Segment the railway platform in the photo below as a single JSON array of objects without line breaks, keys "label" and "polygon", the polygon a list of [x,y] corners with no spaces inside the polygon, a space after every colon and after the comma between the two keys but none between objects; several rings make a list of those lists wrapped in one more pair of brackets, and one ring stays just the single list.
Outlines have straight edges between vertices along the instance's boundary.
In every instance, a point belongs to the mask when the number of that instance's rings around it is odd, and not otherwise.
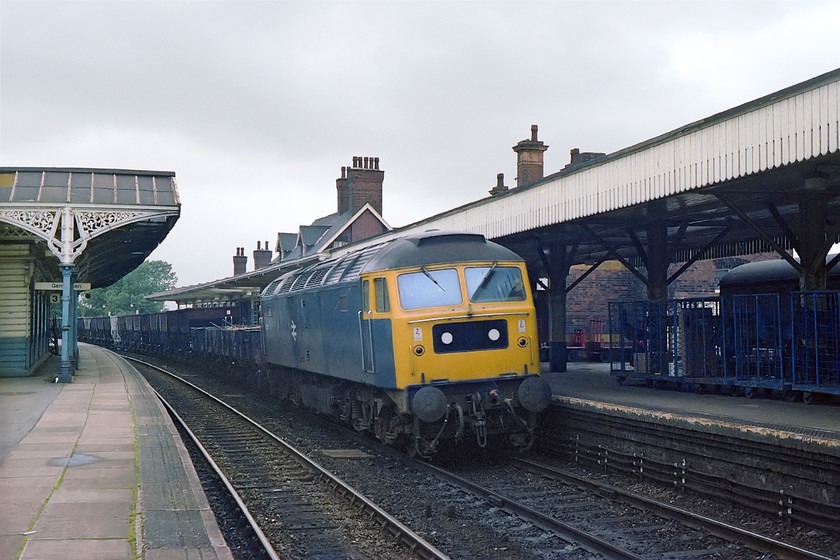
[{"label": "railway platform", "polygon": [[47,560],[56,558],[173,560],[178,559],[224,560],[233,558],[223,538],[188,455],[170,419],[142,376],[128,363],[108,351],[92,345],[79,344],[80,358],[72,384],[52,384],[59,363],[52,357],[32,377],[0,378],[0,559]]},{"label": "railway platform", "polygon": [[767,442],[778,446],[815,452],[840,457],[840,407],[836,403],[808,404],[775,398],[751,398],[708,393],[698,394],[648,386],[644,383],[626,382],[621,386],[610,372],[609,364],[589,362],[569,362],[566,372],[551,372],[544,368],[543,375],[552,388],[554,402],[569,407],[600,412],[614,416],[677,426],[688,429],[739,437],[746,440]]}]

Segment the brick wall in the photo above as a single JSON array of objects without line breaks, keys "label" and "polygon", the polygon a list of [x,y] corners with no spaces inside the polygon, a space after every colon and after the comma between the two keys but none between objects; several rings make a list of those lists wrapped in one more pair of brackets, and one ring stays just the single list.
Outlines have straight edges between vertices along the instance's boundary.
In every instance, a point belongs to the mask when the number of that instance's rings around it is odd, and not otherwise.
[{"label": "brick wall", "polygon": [[[643,283],[617,261],[609,261],[604,263],[567,294],[567,333],[571,334],[577,329],[582,329],[589,333],[591,320],[603,320],[605,327],[608,323],[608,302],[613,301],[638,301],[647,299],[647,290]],[[669,299],[679,299],[715,296],[717,277],[724,272],[741,264],[779,258],[773,253],[760,254],[701,261],[695,263],[684,272],[669,286],[668,295]],[[581,265],[572,267],[567,280],[569,285],[582,275],[589,267]],[[669,269],[669,276],[677,271],[682,264],[674,264]]]}]

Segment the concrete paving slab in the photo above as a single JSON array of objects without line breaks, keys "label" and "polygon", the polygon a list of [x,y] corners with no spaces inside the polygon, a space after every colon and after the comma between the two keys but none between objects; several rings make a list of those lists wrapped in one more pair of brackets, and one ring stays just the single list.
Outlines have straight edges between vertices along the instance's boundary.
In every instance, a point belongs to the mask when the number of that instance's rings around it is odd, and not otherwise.
[{"label": "concrete paving slab", "polygon": [[25,541],[25,536],[21,535],[0,534],[0,558],[7,559],[12,559],[16,558]]},{"label": "concrete paving slab", "polygon": [[[21,535],[31,530],[37,513],[43,505],[43,500],[35,499],[18,499],[5,502],[0,510],[0,534],[5,535]],[[0,558],[11,558],[8,556],[0,556]],[[31,512],[27,514],[21,514],[21,512]]]},{"label": "concrete paving slab", "polygon": [[64,560],[73,559],[96,560],[131,560],[135,558],[127,539],[93,539],[61,540],[57,541],[33,539],[29,540],[21,558],[30,558],[42,560]]},{"label": "concrete paving slab", "polygon": [[[40,477],[48,478],[56,482],[59,481],[64,469],[60,467],[52,466],[47,464],[43,464],[39,466],[34,466],[28,465],[18,466],[14,464],[4,465],[0,470],[0,479],[4,478],[17,479],[21,478]],[[2,503],[2,494],[0,494],[0,503]],[[39,459],[39,461],[44,461],[47,459]]]},{"label": "concrete paving slab", "polygon": [[86,442],[83,446],[80,444],[77,449],[80,452],[91,453],[99,455],[103,455],[109,453],[130,453],[134,456],[136,446],[134,441],[130,442],[119,443],[109,442]]},{"label": "concrete paving slab", "polygon": [[[10,460],[17,458],[31,458],[46,457],[53,458],[59,456],[64,456],[72,452],[73,446],[65,443],[38,444],[20,443],[14,450],[9,453]],[[0,462],[0,467],[3,465]]]},{"label": "concrete paving slab", "polygon": [[7,497],[14,497],[18,492],[32,494],[36,492],[41,493],[48,493],[53,490],[58,480],[53,477],[30,476],[12,477],[0,477],[0,495],[3,499],[3,504]]},{"label": "concrete paving slab", "polygon": [[137,484],[137,476],[136,469],[127,467],[106,468],[96,467],[98,468],[84,469],[75,468],[67,470],[62,481],[62,485],[66,484],[73,488],[134,488]]},{"label": "concrete paving slab", "polygon": [[134,501],[134,489],[107,488],[89,489],[75,489],[66,488],[62,486],[55,491],[50,499],[50,503],[130,503]]},{"label": "concrete paving slab", "polygon": [[65,444],[69,445],[71,449],[76,443],[79,435],[78,431],[72,432],[63,432],[40,431],[36,432],[32,432],[26,436],[25,443],[30,445],[37,444]]},{"label": "concrete paving slab", "polygon": [[51,499],[44,508],[33,527],[38,532],[35,538],[44,539],[85,539],[128,538],[129,528],[132,523],[132,502],[96,502],[56,503]]}]

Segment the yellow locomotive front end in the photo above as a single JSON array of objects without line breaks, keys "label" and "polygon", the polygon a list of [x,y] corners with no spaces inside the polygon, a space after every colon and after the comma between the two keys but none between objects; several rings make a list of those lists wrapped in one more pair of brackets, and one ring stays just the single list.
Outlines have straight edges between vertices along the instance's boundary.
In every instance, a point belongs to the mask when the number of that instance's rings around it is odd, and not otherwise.
[{"label": "yellow locomotive front end", "polygon": [[527,285],[527,273],[521,263],[504,263],[494,262],[400,271],[394,274],[400,305],[392,317],[395,351],[396,381],[399,388],[403,389],[411,385],[450,383],[539,373],[537,331],[534,307]]},{"label": "yellow locomotive front end", "polygon": [[395,381],[396,387],[391,394],[402,410],[415,418],[413,449],[422,455],[434,452],[439,440],[464,439],[471,434],[480,447],[485,447],[490,439],[500,435],[510,436],[513,445],[522,448],[530,445],[537,414],[550,402],[550,388],[539,376],[537,322],[526,269],[522,261],[478,261],[438,263],[388,270],[385,281],[380,283],[392,303],[389,310],[392,334]]}]

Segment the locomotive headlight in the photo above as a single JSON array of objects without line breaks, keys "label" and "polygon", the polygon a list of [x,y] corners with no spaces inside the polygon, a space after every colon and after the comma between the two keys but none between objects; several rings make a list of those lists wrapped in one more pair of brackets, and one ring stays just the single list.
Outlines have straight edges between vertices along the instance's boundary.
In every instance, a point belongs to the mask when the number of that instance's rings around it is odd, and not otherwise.
[{"label": "locomotive headlight", "polygon": [[529,342],[527,338],[525,337],[521,337],[518,339],[518,343],[519,347],[524,348],[528,346]]},{"label": "locomotive headlight", "polygon": [[488,331],[488,338],[492,341],[496,341],[500,339],[501,334],[499,330],[495,328],[493,328]]},{"label": "locomotive headlight", "polygon": [[418,345],[413,348],[414,353],[418,356],[422,356],[425,352],[425,350],[423,346],[422,345]]}]

